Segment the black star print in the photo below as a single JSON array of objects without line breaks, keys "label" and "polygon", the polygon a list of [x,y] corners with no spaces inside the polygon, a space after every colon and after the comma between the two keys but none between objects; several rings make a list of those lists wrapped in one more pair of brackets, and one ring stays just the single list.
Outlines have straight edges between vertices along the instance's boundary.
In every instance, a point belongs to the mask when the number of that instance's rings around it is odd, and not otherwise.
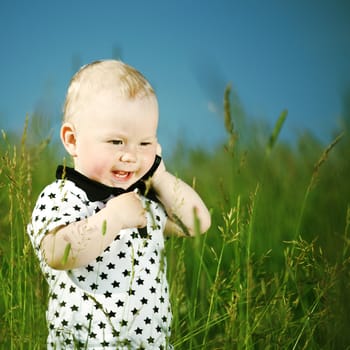
[{"label": "black star print", "polygon": [[78,306],[74,305],[72,305],[71,308],[72,311],[78,311],[79,310]]},{"label": "black star print", "polygon": [[109,346],[109,342],[105,341],[104,341],[100,343],[102,344],[100,345],[105,346]]},{"label": "black star print", "polygon": [[66,340],[65,338],[65,344],[67,345],[71,345],[72,341],[71,340],[67,338]]},{"label": "black star print", "polygon": [[96,259],[96,262],[102,262],[103,261],[103,257],[102,256],[98,256]]},{"label": "black star print", "polygon": [[122,326],[127,326],[128,322],[125,320],[121,320],[120,323],[121,326],[124,327]]},{"label": "black star print", "polygon": [[132,232],[131,237],[134,239],[138,238],[138,233],[136,232]]},{"label": "black star print", "polygon": [[119,299],[116,303],[116,304],[118,307],[122,307],[124,304],[124,302],[120,300]]},{"label": "black star print", "polygon": [[153,295],[156,291],[156,289],[152,286],[150,289],[150,290]]},{"label": "black star print", "polygon": [[41,211],[45,209],[46,207],[46,205],[42,204],[41,204],[39,208],[40,211],[41,209]]},{"label": "black star print", "polygon": [[165,300],[163,296],[162,295],[159,299],[161,303],[164,303]]},{"label": "black star print", "polygon": [[125,269],[123,272],[123,274],[125,277],[130,276],[131,272]]},{"label": "black star print", "polygon": [[108,317],[111,318],[116,316],[116,313],[112,311],[111,310],[108,314]]},{"label": "black star print", "polygon": [[90,272],[94,270],[94,267],[90,265],[87,265],[86,268],[87,271]]},{"label": "black star print", "polygon": [[129,248],[132,244],[132,243],[129,239],[126,243],[126,244]]},{"label": "black star print", "polygon": [[136,282],[137,282],[138,285],[143,285],[144,281],[144,280],[139,277]]},{"label": "black star print", "polygon": [[71,286],[69,290],[70,293],[74,293],[76,290],[77,289],[73,286]]},{"label": "black star print", "polygon": [[149,260],[152,265],[156,263],[155,262],[154,258],[150,258]]},{"label": "black star print", "polygon": [[59,285],[61,289],[64,289],[65,287],[65,283],[63,282],[61,283],[59,284],[61,285]]},{"label": "black star print", "polygon": [[78,281],[82,282],[85,281],[86,278],[84,276],[80,275],[78,277]]},{"label": "black star print", "polygon": [[154,313],[158,313],[159,311],[159,309],[156,305],[153,309]]},{"label": "black star print", "polygon": [[64,301],[63,300],[60,304],[61,307],[65,307],[66,306],[66,302]]},{"label": "black star print", "polygon": [[98,325],[100,329],[104,329],[106,326],[106,324],[101,321]]},{"label": "black star print", "polygon": [[77,205],[76,205],[72,208],[76,211],[80,211],[82,209]]},{"label": "black star print", "polygon": [[56,194],[55,193],[51,193],[47,196],[51,199],[56,198]]},{"label": "black star print", "polygon": [[154,338],[152,337],[151,337],[147,338],[148,345],[149,344],[153,344],[154,342]]},{"label": "black star print", "polygon": [[82,325],[77,323],[78,324],[75,324],[74,328],[77,330],[81,330],[82,329]]},{"label": "black star print", "polygon": [[112,295],[112,293],[108,291],[107,290],[104,294],[104,295],[106,298],[110,298]]},{"label": "black star print", "polygon": [[108,275],[106,273],[102,272],[100,275],[101,280],[103,280],[107,279]]},{"label": "black star print", "polygon": [[115,268],[115,264],[111,263],[110,262],[107,266],[108,269],[114,269]]},{"label": "black star print", "polygon": [[148,317],[147,316],[144,320],[145,324],[150,324],[151,323],[151,319]]},{"label": "black star print", "polygon": [[68,325],[68,321],[64,319],[61,321],[61,323],[63,327]]},{"label": "black star print", "polygon": [[148,300],[144,297],[140,300],[142,304],[147,304],[148,302]]},{"label": "black star print", "polygon": [[139,310],[135,308],[132,310],[131,311],[133,315],[137,315],[139,311]]},{"label": "black star print", "polygon": [[93,332],[90,332],[89,335],[90,338],[92,338],[96,339],[97,334]]},{"label": "black star print", "polygon": [[138,327],[135,329],[135,333],[138,334],[142,334],[142,329]]},{"label": "black star print", "polygon": [[87,313],[89,314],[85,314],[87,315],[85,316],[87,320],[92,320],[93,315],[91,313]]},{"label": "black star print", "polygon": [[128,294],[129,295],[135,295],[135,290],[131,289],[129,289]]},{"label": "black star print", "polygon": [[120,259],[125,258],[126,254],[125,252],[121,251],[118,253],[118,256]]},{"label": "black star print", "polygon": [[90,288],[93,290],[97,290],[98,289],[98,285],[95,283],[94,283],[90,285]]},{"label": "black star print", "polygon": [[120,286],[120,282],[114,281],[111,283],[114,288],[118,288]]},{"label": "black star print", "polygon": [[119,337],[120,336],[120,332],[114,329],[113,329],[112,333],[114,337]]}]

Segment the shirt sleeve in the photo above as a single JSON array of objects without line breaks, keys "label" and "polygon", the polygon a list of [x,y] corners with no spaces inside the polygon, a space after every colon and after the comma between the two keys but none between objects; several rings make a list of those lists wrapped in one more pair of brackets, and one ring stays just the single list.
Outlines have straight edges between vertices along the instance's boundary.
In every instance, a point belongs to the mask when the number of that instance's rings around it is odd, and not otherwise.
[{"label": "shirt sleeve", "polygon": [[88,216],[86,204],[86,196],[84,192],[76,187],[70,181],[59,180],[46,187],[40,194],[33,211],[31,221],[28,227],[28,233],[33,246],[36,251],[39,251],[41,242],[44,236],[48,233],[61,226],[65,226],[73,222],[78,221]]}]

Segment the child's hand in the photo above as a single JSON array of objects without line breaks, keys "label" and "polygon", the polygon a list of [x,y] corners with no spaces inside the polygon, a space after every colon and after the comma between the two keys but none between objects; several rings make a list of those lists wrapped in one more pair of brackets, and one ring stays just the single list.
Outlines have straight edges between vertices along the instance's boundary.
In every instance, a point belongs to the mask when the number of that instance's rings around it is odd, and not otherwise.
[{"label": "child's hand", "polygon": [[[166,168],[163,160],[162,158],[161,162],[158,167],[154,174],[153,173],[152,180],[153,182],[157,182],[161,177],[161,176],[165,171],[166,173]],[[159,143],[157,145],[157,155],[161,157],[161,147]]]},{"label": "child's hand", "polygon": [[[121,229],[128,228],[141,228],[146,226],[147,222],[144,208],[140,198],[136,192],[129,192],[111,199],[107,203],[106,207],[84,220],[78,221],[65,226],[62,226],[46,235],[42,241],[41,246],[46,261],[48,265],[55,269],[61,269],[65,270],[84,266],[100,255],[115,238]],[[67,259],[66,254],[67,245],[69,246],[70,252]]]},{"label": "child's hand", "polygon": [[[188,185],[181,180],[170,173],[166,170],[163,159],[152,177],[152,186],[159,200],[164,206],[168,216],[168,220],[166,226],[166,231],[172,233],[186,235],[194,235],[199,232],[203,233],[207,231],[210,226],[211,222],[210,214],[203,201],[193,188]],[[157,154],[161,156],[161,147],[158,143]]]},{"label": "child's hand", "polygon": [[138,194],[134,192],[129,192],[124,194],[123,194],[109,200],[106,207],[109,211],[111,216],[109,220],[118,220],[120,225],[121,225],[121,229],[132,228],[139,228],[147,226],[147,221],[144,208],[141,200]]}]

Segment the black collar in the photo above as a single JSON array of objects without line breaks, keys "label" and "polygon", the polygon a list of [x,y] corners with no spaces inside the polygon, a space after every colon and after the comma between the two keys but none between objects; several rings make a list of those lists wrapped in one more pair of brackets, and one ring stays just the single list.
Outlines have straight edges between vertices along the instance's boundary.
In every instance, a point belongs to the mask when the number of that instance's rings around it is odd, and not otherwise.
[{"label": "black collar", "polygon": [[103,184],[96,181],[90,179],[84,175],[78,172],[74,169],[66,166],[59,165],[56,171],[56,179],[65,179],[69,180],[73,182],[80,188],[86,192],[87,196],[90,201],[104,201],[108,199],[111,195],[115,196],[138,189],[140,193],[153,200],[158,201],[153,190],[151,189],[147,189],[146,180],[150,178],[154,173],[158,167],[161,161],[161,157],[157,155],[153,164],[149,171],[139,180],[135,183],[125,190],[121,188],[107,186]]}]

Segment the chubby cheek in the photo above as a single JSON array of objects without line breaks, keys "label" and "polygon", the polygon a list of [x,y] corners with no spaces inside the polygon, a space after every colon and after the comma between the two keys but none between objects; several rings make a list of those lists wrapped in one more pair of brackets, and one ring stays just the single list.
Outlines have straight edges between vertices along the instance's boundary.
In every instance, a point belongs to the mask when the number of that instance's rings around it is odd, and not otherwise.
[{"label": "chubby cheek", "polygon": [[156,155],[155,151],[153,154],[153,152],[151,153],[146,155],[143,159],[141,169],[142,167],[142,176],[145,175],[152,166],[155,160]]},{"label": "chubby cheek", "polygon": [[85,175],[92,179],[100,182],[104,182],[103,177],[105,176],[106,170],[109,164],[107,159],[103,156],[103,152],[96,152],[96,150],[90,149],[90,152],[86,153],[83,159],[81,157],[79,164],[82,171]]}]

